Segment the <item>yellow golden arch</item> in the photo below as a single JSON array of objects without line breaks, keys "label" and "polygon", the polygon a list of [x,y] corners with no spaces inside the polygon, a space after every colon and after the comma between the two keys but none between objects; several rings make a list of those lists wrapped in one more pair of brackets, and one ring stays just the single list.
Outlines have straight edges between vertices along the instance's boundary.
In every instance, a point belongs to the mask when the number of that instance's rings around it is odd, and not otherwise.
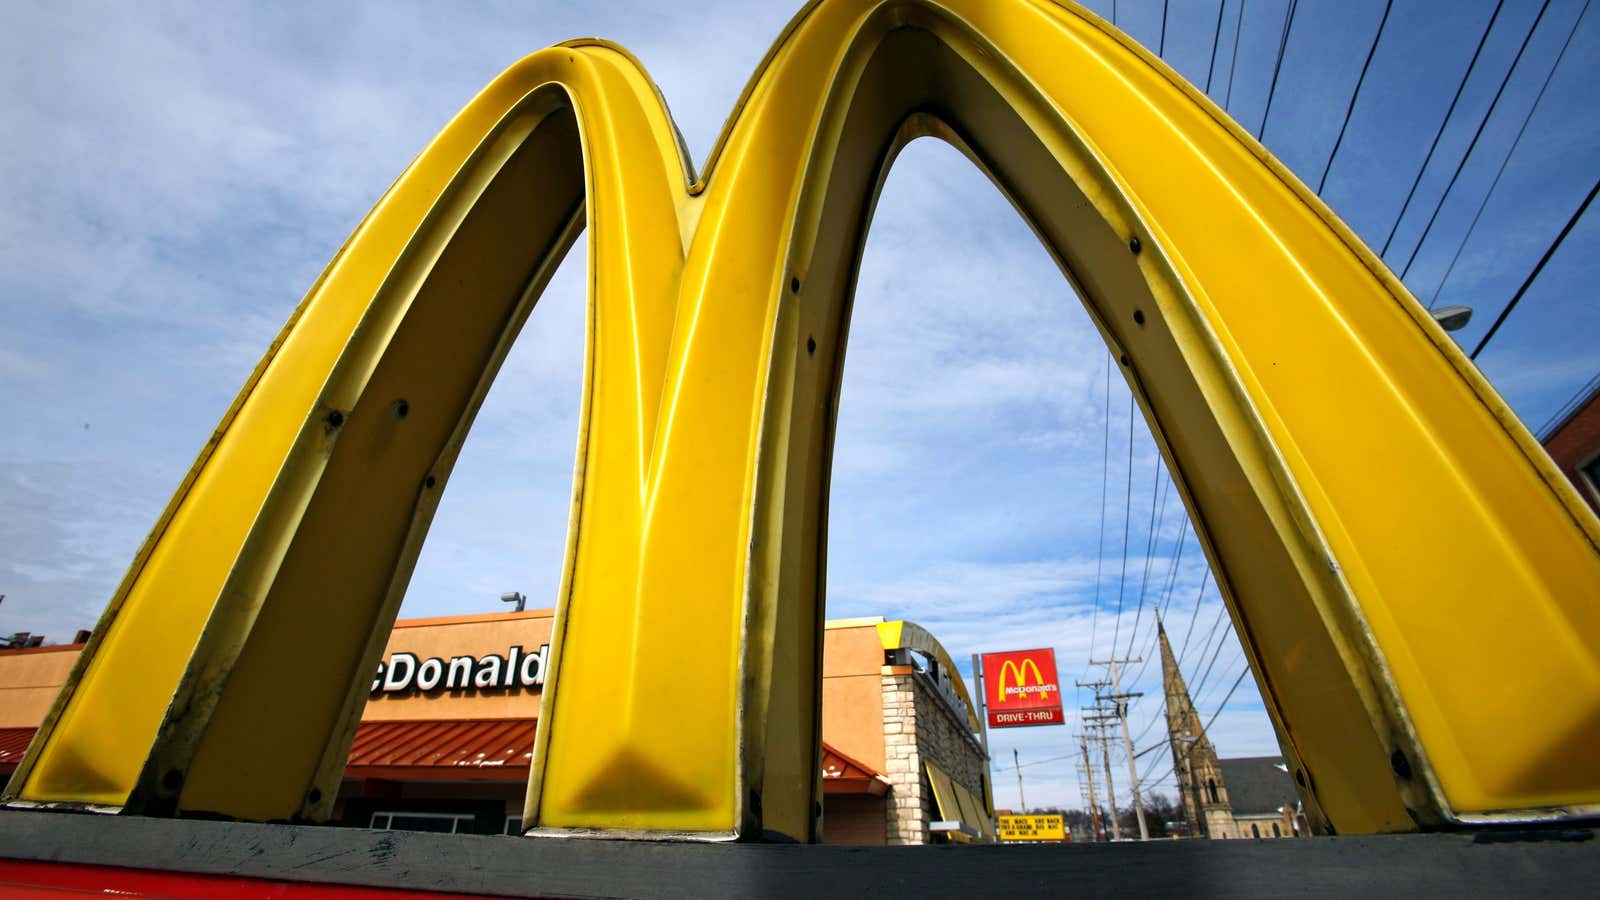
[{"label": "yellow golden arch", "polygon": [[[998,680],[997,703],[1007,703],[1006,689],[1008,682],[1020,687],[1027,685],[1027,673],[1031,670],[1033,683],[1037,685],[1044,685],[1044,679],[1035,661],[1031,658],[1025,658],[1019,668],[1015,660],[1007,659],[1002,665]],[[1048,700],[1049,691],[1042,691],[1042,698]]]},{"label": "yellow golden arch", "polygon": [[1313,821],[1349,834],[1593,814],[1600,801],[1600,526],[1492,389],[1380,261],[1320,201],[1215,106],[1166,66],[1080,7],[1040,0],[826,0],[803,9],[758,68],[698,180],[651,81],[625,50],[596,40],[535,52],[493,81],[420,154],[341,249],[245,385],[132,564],[78,668],[8,789],[10,803],[100,807],[147,814],[209,813],[259,820],[327,817],[377,656],[463,436],[508,346],[559,260],[586,226],[590,243],[588,354],[568,547],[528,803],[527,824],[546,831],[815,838],[822,570],[833,419],[855,274],[876,196],[898,149],[920,135],[958,146],[1006,193],[1079,291],[1141,404],[1205,546]]}]

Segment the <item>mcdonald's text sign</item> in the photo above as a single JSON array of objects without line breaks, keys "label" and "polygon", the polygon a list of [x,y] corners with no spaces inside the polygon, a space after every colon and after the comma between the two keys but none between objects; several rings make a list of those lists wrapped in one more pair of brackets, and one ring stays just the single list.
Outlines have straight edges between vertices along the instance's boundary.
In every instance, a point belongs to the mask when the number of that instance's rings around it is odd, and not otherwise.
[{"label": "mcdonald's text sign", "polygon": [[1015,727],[1065,723],[1053,649],[1039,649],[983,654],[982,661],[985,700],[989,727]]}]

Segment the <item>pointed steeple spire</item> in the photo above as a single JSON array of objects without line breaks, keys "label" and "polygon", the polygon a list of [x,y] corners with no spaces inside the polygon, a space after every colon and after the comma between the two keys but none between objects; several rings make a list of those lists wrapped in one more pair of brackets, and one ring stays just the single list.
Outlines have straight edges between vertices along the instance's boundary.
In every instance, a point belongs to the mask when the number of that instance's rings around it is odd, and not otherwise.
[{"label": "pointed steeple spire", "polygon": [[1212,831],[1209,812],[1213,810],[1225,812],[1231,821],[1231,812],[1216,753],[1204,731],[1202,720],[1196,711],[1162,623],[1158,618],[1158,636],[1162,665],[1167,724],[1182,807],[1193,832],[1210,836]]}]

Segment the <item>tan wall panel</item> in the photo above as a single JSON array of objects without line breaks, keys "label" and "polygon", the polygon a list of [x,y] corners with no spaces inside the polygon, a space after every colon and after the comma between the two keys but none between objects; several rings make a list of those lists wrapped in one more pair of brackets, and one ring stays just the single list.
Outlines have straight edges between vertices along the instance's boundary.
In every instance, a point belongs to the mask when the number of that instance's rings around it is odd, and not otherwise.
[{"label": "tan wall panel", "polygon": [[884,660],[884,650],[875,625],[844,627],[827,627],[824,637],[823,672],[825,678],[842,675],[878,674]]},{"label": "tan wall panel", "polygon": [[822,740],[830,746],[881,773],[886,771],[881,677],[875,669],[870,675],[830,676],[824,678],[822,700]]},{"label": "tan wall panel", "polygon": [[43,720],[81,651],[81,645],[70,645],[57,648],[44,648],[0,653],[0,728],[37,727]]}]

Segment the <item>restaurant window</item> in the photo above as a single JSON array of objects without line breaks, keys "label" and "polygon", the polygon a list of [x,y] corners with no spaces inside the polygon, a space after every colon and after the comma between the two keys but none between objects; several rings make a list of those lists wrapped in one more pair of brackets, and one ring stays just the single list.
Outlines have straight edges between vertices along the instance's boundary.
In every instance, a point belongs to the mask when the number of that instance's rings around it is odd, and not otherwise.
[{"label": "restaurant window", "polygon": [[372,815],[370,827],[377,830],[398,830],[440,833],[472,833],[474,818],[472,814],[397,812],[376,812]]},{"label": "restaurant window", "polygon": [[1591,495],[1600,502],[1600,455],[1595,458],[1582,465],[1579,470]]}]

